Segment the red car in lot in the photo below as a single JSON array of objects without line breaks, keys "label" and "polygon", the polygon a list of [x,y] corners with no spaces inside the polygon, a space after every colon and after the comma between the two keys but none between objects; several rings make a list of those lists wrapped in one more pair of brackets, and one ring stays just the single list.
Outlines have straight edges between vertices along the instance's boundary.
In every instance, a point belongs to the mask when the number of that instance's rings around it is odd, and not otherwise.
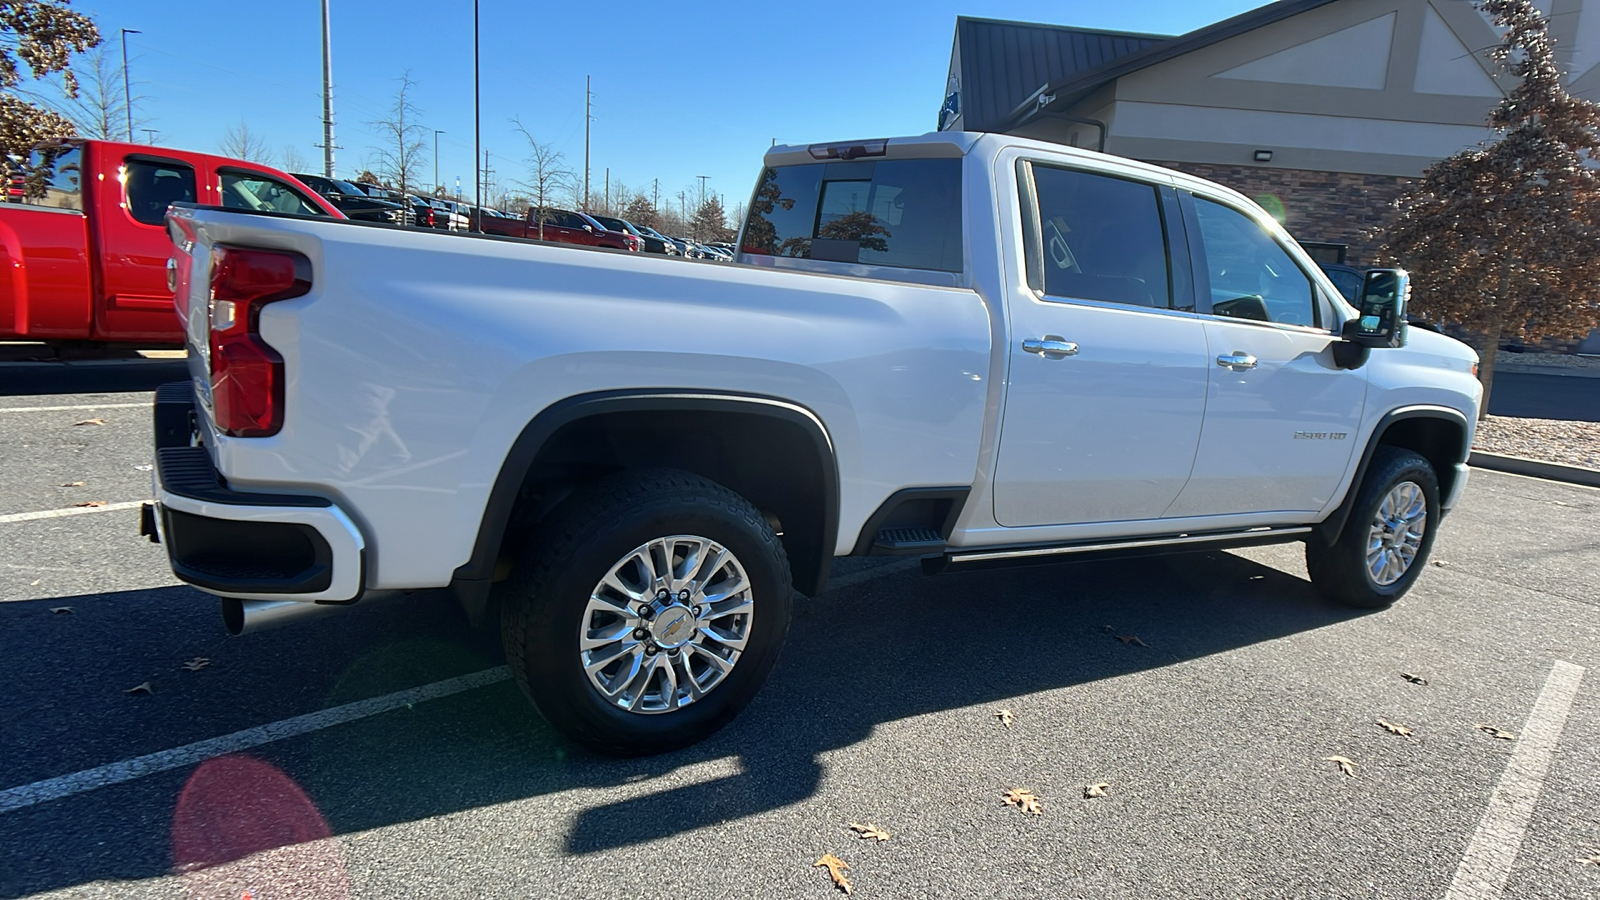
[{"label": "red car in lot", "polygon": [[183,339],[167,269],[174,250],[163,219],[170,203],[185,201],[251,211],[346,218],[335,207],[286,173],[256,164],[207,154],[136,144],[90,140],[49,141],[35,148],[22,177],[23,201],[0,204],[0,264],[9,277],[0,279],[0,340],[132,342],[148,345],[179,345]]},{"label": "red car in lot", "polygon": [[530,239],[603,247],[638,252],[642,249],[642,242],[634,235],[609,230],[591,217],[582,213],[557,209],[544,209],[542,230],[531,208],[524,218],[516,219],[474,214],[473,221],[474,229],[486,233]]}]

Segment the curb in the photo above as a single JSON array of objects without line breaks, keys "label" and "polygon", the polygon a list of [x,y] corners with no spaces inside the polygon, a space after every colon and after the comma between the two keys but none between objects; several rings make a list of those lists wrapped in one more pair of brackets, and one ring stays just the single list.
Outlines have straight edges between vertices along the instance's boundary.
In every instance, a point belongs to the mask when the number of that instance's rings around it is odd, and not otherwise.
[{"label": "curb", "polygon": [[1473,450],[1468,461],[1469,466],[1495,471],[1600,488],[1600,470],[1546,462]]}]

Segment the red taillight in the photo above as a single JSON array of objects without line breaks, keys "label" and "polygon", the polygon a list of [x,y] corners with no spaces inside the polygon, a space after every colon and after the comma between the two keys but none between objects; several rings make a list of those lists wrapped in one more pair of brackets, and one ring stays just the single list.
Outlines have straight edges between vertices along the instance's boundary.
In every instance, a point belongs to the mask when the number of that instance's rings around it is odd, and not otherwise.
[{"label": "red taillight", "polygon": [[282,357],[259,337],[260,309],[271,302],[305,295],[311,288],[310,260],[298,253],[283,251],[219,247],[214,250],[210,298],[210,367],[213,409],[218,430],[234,437],[263,437],[277,433],[283,424],[284,366]]}]

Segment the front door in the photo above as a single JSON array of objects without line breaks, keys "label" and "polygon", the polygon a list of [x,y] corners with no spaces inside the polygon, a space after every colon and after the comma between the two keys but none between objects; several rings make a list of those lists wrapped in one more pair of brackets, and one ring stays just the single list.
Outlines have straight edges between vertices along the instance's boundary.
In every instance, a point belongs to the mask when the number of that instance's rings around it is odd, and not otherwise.
[{"label": "front door", "polygon": [[[1186,254],[1173,193],[1147,183],[1103,174],[1038,164],[1022,168],[1029,289],[1010,296],[1009,381],[994,482],[994,512],[998,524],[1017,527],[1160,518],[1187,483],[1200,435],[1209,363],[1203,320],[1193,312]],[[1178,249],[1178,265],[1169,257],[1168,246]]]},{"label": "front door", "polygon": [[1210,310],[1204,325],[1212,366],[1203,433],[1190,482],[1168,512],[1170,516],[1320,511],[1331,500],[1346,471],[1356,441],[1367,389],[1367,370],[1337,368],[1332,357],[1331,305],[1321,297],[1316,283],[1271,230],[1239,210],[1204,198],[1186,197],[1197,262],[1195,269],[1201,311]]}]

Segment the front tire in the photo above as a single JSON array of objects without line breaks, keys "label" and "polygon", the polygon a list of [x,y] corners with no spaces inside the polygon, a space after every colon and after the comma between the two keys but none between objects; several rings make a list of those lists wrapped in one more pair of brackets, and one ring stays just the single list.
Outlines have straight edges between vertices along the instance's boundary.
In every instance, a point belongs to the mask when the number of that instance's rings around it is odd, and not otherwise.
[{"label": "front tire", "polygon": [[1432,465],[1417,453],[1394,446],[1378,446],[1339,539],[1329,546],[1314,538],[1306,544],[1306,564],[1314,586],[1329,599],[1348,606],[1366,609],[1386,608],[1406,593],[1425,567],[1440,517],[1438,479]]},{"label": "front tire", "polygon": [[642,755],[678,749],[703,739],[733,719],[756,694],[775,662],[789,625],[792,589],[789,565],[781,542],[758,509],[727,488],[687,472],[662,470],[625,472],[602,479],[568,500],[527,540],[507,587],[502,613],[502,636],[510,672],[544,718],[564,736],[612,755]]}]

